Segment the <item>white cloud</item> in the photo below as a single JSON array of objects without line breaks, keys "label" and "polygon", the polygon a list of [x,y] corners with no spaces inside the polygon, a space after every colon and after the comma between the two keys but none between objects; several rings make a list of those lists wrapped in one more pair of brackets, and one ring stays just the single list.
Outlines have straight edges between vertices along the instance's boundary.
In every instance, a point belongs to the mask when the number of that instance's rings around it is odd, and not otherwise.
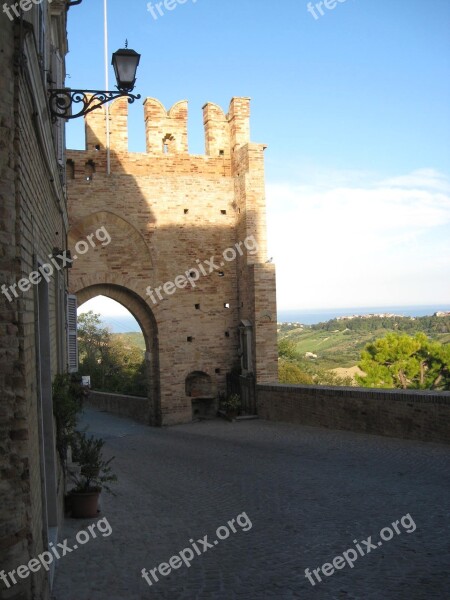
[{"label": "white cloud", "polygon": [[133,331],[141,331],[138,323],[129,311],[119,303],[112,299],[101,295],[99,295],[88,301],[79,307],[78,311],[78,315],[85,313],[91,310],[95,313],[100,315],[102,323],[116,333],[123,333]]},{"label": "white cloud", "polygon": [[442,174],[433,169],[419,169],[408,175],[386,179],[382,183],[391,187],[414,188],[429,190],[434,190],[449,194],[450,192],[450,180]]},{"label": "white cloud", "polygon": [[450,301],[450,180],[432,169],[422,169],[409,174],[387,179],[375,179],[367,174],[332,173],[328,178],[324,172],[320,182],[316,183],[316,173],[307,185],[284,183],[268,184],[268,205],[269,255],[275,257],[277,269],[278,302],[280,308],[309,308],[388,305],[433,304]]},{"label": "white cloud", "polygon": [[80,314],[85,313],[91,310],[103,316],[114,317],[129,317],[130,315],[129,311],[119,303],[105,296],[96,296],[79,307],[78,312]]}]

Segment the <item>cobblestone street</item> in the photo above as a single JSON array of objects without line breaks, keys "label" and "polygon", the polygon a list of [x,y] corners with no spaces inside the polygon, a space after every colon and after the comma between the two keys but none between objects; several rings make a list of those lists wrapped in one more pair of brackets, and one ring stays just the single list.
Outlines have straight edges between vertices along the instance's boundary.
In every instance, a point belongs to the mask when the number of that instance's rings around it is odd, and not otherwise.
[{"label": "cobblestone street", "polygon": [[[83,417],[91,432],[107,440],[106,454],[116,456],[113,467],[119,478],[115,496],[103,494],[101,517],[107,517],[113,531],[109,537],[99,536],[58,561],[53,591],[54,600],[131,600],[157,598],[175,600],[341,599],[346,600],[445,600],[450,597],[449,507],[450,453],[447,446],[255,420],[232,423],[217,420],[163,429],[150,428],[132,421],[88,409]],[[217,540],[216,529],[245,511],[253,526],[246,532],[236,525],[236,532],[193,559],[190,568],[182,566],[150,587],[140,574],[143,567],[150,571],[191,545],[189,539]],[[367,555],[358,557],[352,569],[347,565],[313,587],[305,577],[305,568],[316,569],[370,536],[377,546]],[[378,545],[380,531],[409,512],[418,529],[409,534],[400,526],[400,533]],[[66,520],[62,536],[73,547],[76,532],[96,520]]]}]

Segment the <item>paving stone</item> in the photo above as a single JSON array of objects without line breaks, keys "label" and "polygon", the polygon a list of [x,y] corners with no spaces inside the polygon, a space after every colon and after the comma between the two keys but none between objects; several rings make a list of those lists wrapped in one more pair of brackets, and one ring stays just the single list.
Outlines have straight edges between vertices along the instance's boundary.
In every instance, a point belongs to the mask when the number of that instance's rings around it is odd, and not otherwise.
[{"label": "paving stone", "polygon": [[[152,599],[249,600],[306,598],[326,600],[448,600],[450,587],[449,560],[449,515],[450,452],[448,446],[263,421],[224,422],[210,421],[161,429],[149,428],[118,417],[90,410],[83,417],[91,432],[107,439],[106,454],[116,456],[115,469],[119,477],[115,496],[103,496],[101,517],[106,517],[113,528],[111,537],[99,537],[58,561],[53,593],[55,600]],[[246,533],[236,524],[237,531],[194,560],[189,568],[182,566],[150,587],[141,577],[142,568],[153,569],[203,536],[215,541],[217,528],[245,511],[253,525]],[[356,561],[352,569],[347,566],[312,586],[305,577],[305,568],[316,569],[369,537],[378,543],[380,530],[409,513],[418,528],[408,535],[400,524],[400,533]],[[66,520],[63,535],[72,543],[77,531],[93,521]]]}]

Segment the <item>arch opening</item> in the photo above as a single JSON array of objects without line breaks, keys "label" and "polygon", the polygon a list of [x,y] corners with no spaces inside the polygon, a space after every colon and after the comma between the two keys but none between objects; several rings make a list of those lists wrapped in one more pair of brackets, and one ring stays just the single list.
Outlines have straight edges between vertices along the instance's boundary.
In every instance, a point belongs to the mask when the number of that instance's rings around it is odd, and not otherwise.
[{"label": "arch opening", "polygon": [[[78,302],[79,309],[84,306],[90,308],[86,303],[91,300],[100,296],[114,301],[125,308],[138,325],[143,335],[142,354],[144,364],[137,378],[138,383],[140,377],[146,388],[145,396],[140,404],[141,408],[139,412],[140,416],[139,420],[143,420],[151,425],[161,425],[160,384],[158,331],[155,318],[150,308],[136,293],[122,286],[107,284],[99,284],[86,287],[75,292]],[[106,377],[114,379],[115,373],[108,373],[108,365],[105,366]],[[99,359],[103,359],[100,351],[99,353]],[[120,401],[126,404],[126,398]],[[127,322],[132,324],[130,317]],[[86,311],[81,309],[80,314]],[[100,310],[95,311],[101,314]]]}]

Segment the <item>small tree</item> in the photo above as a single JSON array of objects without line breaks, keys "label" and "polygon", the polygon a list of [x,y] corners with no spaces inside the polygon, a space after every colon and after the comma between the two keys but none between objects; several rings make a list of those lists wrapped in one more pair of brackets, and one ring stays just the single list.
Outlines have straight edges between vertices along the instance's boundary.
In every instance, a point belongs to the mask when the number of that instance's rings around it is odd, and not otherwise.
[{"label": "small tree", "polygon": [[412,389],[427,389],[450,390],[450,346],[430,341],[425,334],[419,333],[412,337],[405,334],[391,333],[384,337],[368,344],[362,353],[359,367],[365,372],[367,376],[356,376],[357,382],[364,387]]},{"label": "small tree", "polygon": [[111,492],[109,484],[117,481],[117,476],[113,473],[110,465],[115,457],[105,460],[102,452],[105,442],[102,438],[89,437],[83,432],[77,432],[74,438],[73,445],[73,459],[80,467],[80,473],[72,472],[72,478],[76,486],[73,491],[83,493],[88,492],[105,490]]},{"label": "small tree", "polygon": [[285,337],[279,340],[278,345],[278,356],[285,359],[290,360],[296,360],[299,356],[297,351],[295,342]]},{"label": "small tree", "polygon": [[54,379],[52,388],[53,404],[53,410],[56,427],[56,446],[63,466],[65,466],[67,458],[67,451],[73,440],[74,433],[78,418],[83,406],[84,390],[77,375],[63,374],[57,374]]},{"label": "small tree", "polygon": [[311,376],[300,369],[300,367],[291,361],[280,359],[278,365],[278,373],[279,383],[288,384],[296,384],[300,385],[305,384],[313,384],[314,382]]}]

